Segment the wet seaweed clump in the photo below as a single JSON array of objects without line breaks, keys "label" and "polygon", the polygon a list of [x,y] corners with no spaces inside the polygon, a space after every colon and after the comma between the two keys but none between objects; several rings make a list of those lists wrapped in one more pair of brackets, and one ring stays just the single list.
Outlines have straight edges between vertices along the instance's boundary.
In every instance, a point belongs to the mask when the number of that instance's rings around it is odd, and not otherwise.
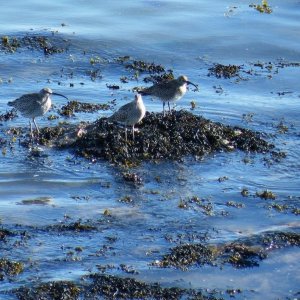
[{"label": "wet seaweed clump", "polygon": [[229,65],[215,64],[213,67],[209,68],[209,71],[208,76],[212,76],[212,75],[218,78],[223,78],[228,79],[237,76],[239,76],[239,72],[241,68],[241,66],[235,65]]},{"label": "wet seaweed clump", "polygon": [[107,84],[106,85],[108,89],[116,90],[120,89],[120,86],[115,84],[109,84],[111,85]]},{"label": "wet seaweed clump", "polygon": [[241,128],[225,126],[219,123],[215,123],[186,111],[177,111],[169,114],[164,117],[162,113],[147,113],[141,124],[138,125],[140,132],[135,134],[135,140],[132,140],[132,135],[128,135],[128,143],[125,139],[124,129],[114,124],[109,123],[103,118],[89,125],[85,129],[86,133],[77,139],[72,146],[76,148],[78,153],[84,157],[93,159],[100,158],[116,163],[129,165],[133,162],[139,163],[144,160],[168,159],[175,160],[187,155],[192,155],[196,157],[202,157],[212,152],[240,150],[264,153],[269,152],[274,146],[260,137],[260,134]]},{"label": "wet seaweed clump", "polygon": [[108,110],[111,108],[109,104],[98,104],[86,103],[73,100],[74,101],[70,101],[59,110],[58,113],[63,116],[69,117],[74,116],[74,113],[84,112],[87,113],[92,113],[96,111],[103,110]]},{"label": "wet seaweed clump", "polygon": [[261,198],[266,200],[269,199],[275,200],[276,196],[272,191],[268,190],[265,190],[261,192],[256,192],[256,196],[260,197]]},{"label": "wet seaweed clump", "polygon": [[175,79],[173,74],[172,70],[168,70],[168,74],[167,72],[162,73],[164,74],[156,75],[150,74],[150,76],[146,76],[143,80],[145,83],[149,83],[150,82],[154,84],[157,83],[161,83],[167,81],[169,81]]},{"label": "wet seaweed clump", "polygon": [[13,109],[9,111],[0,115],[0,122],[4,122],[3,121],[5,122],[13,119],[17,117],[18,116],[16,111],[17,110]]},{"label": "wet seaweed clump", "polygon": [[123,178],[125,181],[133,183],[139,185],[143,183],[143,181],[141,177],[137,174],[132,172],[123,172],[122,174]]},{"label": "wet seaweed clump", "polygon": [[1,39],[1,50],[7,51],[10,52],[15,52],[20,46],[20,44],[17,38],[14,37],[12,38],[8,36],[2,36]]},{"label": "wet seaweed clump", "polygon": [[37,286],[31,287],[32,288],[26,287],[21,287],[14,291],[14,292],[18,299],[23,300],[49,299],[56,300],[73,300],[77,299],[80,293],[80,289],[77,285],[72,282],[66,281],[58,281],[54,282],[43,283]]},{"label": "wet seaweed clump", "polygon": [[265,13],[270,14],[273,12],[272,8],[270,7],[267,0],[262,0],[261,6],[260,4],[250,4],[249,7],[252,7],[261,13]]},{"label": "wet seaweed clump", "polygon": [[61,126],[58,126],[54,127],[46,127],[41,129],[39,137],[39,142],[43,145],[52,145],[52,141],[54,140],[58,140],[60,138],[64,137],[66,134],[67,130],[65,127]]},{"label": "wet seaweed clump", "polygon": [[262,247],[255,247],[241,243],[233,243],[223,246],[218,246],[198,244],[184,244],[171,249],[170,253],[163,256],[161,260],[158,260],[152,263],[152,265],[165,268],[168,267],[173,267],[185,270],[190,267],[195,266],[201,266],[205,265],[220,266],[227,263],[231,264],[234,268],[244,268],[258,266],[258,261],[267,257]]},{"label": "wet seaweed clump", "polygon": [[264,251],[262,247],[256,247],[244,244],[245,243],[232,243],[230,244],[225,246],[222,255],[222,259],[223,263],[229,262],[227,263],[229,263],[236,268],[247,268],[252,267],[259,266],[259,261],[265,259],[267,256],[266,252]]},{"label": "wet seaweed clump", "polygon": [[67,224],[65,224],[51,225],[46,227],[46,230],[49,231],[57,231],[61,232],[68,231],[79,232],[92,231],[97,229],[97,227],[93,225],[88,223],[89,222],[82,223],[81,220],[79,220],[73,223]]},{"label": "wet seaweed clump", "polygon": [[6,240],[4,239],[8,236],[10,236],[14,234],[10,231],[6,229],[2,229],[4,228],[0,229],[0,241],[3,240],[1,241]]},{"label": "wet seaweed clump", "polygon": [[196,265],[201,266],[207,264],[213,265],[215,263],[216,257],[217,252],[215,248],[210,246],[206,246],[202,244],[186,244],[178,246],[171,249],[171,253],[164,255],[161,260],[157,260],[151,264],[160,267],[173,267],[182,269],[186,269],[191,266]]},{"label": "wet seaweed clump", "polygon": [[0,258],[0,281],[7,277],[15,276],[19,274],[24,271],[24,267],[23,263],[9,260],[4,258]]},{"label": "wet seaweed clump", "polygon": [[173,299],[179,299],[187,291],[180,288],[175,287],[169,288],[164,288],[157,284],[149,284],[142,282],[136,280],[132,278],[123,278],[110,275],[98,274],[92,274],[87,277],[93,281],[90,285],[89,289],[86,291],[85,295],[87,299],[94,299],[98,296],[104,296],[105,299],[158,299],[162,300]]},{"label": "wet seaweed clump", "polygon": [[126,69],[134,70],[140,72],[156,73],[160,73],[165,72],[165,68],[163,66],[154,64],[155,63],[149,63],[142,61],[138,60],[134,60],[129,63],[128,62],[125,66]]},{"label": "wet seaweed clump", "polygon": [[296,215],[300,215],[300,208],[295,207],[292,209],[292,213]]},{"label": "wet seaweed clump", "polygon": [[50,204],[52,199],[50,198],[52,197],[38,197],[36,198],[30,199],[26,199],[22,200],[19,204],[26,205],[46,205]]},{"label": "wet seaweed clump", "polygon": [[178,205],[179,208],[184,209],[192,209],[196,211],[200,210],[202,213],[209,216],[214,215],[214,210],[213,205],[210,199],[203,199],[196,196],[191,197],[186,199],[180,199],[180,201]]},{"label": "wet seaweed clump", "polygon": [[0,49],[12,53],[19,49],[24,48],[32,50],[42,50],[45,55],[50,55],[58,53],[62,53],[66,51],[68,47],[67,41],[64,39],[52,36],[47,37],[47,36],[37,34],[35,35],[28,35],[30,34],[21,37],[17,37],[1,36],[1,42]]},{"label": "wet seaweed clump", "polygon": [[[34,300],[39,299],[48,300],[63,300],[90,299],[144,299],[167,300],[191,299],[206,300],[220,300],[224,297],[219,298],[215,295],[222,292],[216,290],[203,292],[192,289],[186,289],[175,287],[161,287],[159,283],[151,283],[151,284],[136,280],[133,278],[126,278],[103,274],[95,273],[89,275],[83,276],[84,284],[78,284],[68,281],[60,281],[44,283],[30,287],[31,288],[24,286],[14,290],[13,292],[19,300]],[[231,294],[235,291],[231,290],[225,292]]]},{"label": "wet seaweed clump", "polygon": [[291,246],[300,246],[300,235],[299,233],[289,232],[283,232],[277,231],[275,232],[268,232],[263,234],[261,238],[262,243],[268,250],[281,248]]}]

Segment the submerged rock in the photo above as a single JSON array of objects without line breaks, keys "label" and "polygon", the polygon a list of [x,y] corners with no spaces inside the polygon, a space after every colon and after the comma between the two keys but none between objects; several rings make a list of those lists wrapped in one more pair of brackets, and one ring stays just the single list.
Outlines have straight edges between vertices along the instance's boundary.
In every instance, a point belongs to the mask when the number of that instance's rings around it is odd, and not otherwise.
[{"label": "submerged rock", "polygon": [[186,111],[174,111],[164,117],[162,113],[146,113],[145,117],[139,125],[139,131],[135,136],[133,141],[131,135],[126,143],[124,129],[115,124],[108,123],[107,119],[102,118],[91,124],[85,124],[81,123],[80,126],[67,125],[50,128],[45,128],[41,131],[42,135],[39,141],[45,144],[50,144],[59,147],[68,147],[76,150],[78,154],[88,158],[98,158],[107,160],[116,163],[128,164],[128,163],[138,163],[144,160],[169,159],[176,160],[188,155],[199,157],[212,153],[222,151],[232,151],[236,149],[263,153],[269,152],[275,146],[262,139],[260,134],[249,130],[236,127],[232,127],[217,123],[211,121]]}]

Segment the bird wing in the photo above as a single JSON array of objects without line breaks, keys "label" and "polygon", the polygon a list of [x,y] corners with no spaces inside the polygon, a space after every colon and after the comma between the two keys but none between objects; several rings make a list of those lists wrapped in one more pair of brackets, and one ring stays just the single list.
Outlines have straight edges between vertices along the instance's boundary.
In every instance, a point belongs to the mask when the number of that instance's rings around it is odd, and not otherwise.
[{"label": "bird wing", "polygon": [[38,93],[33,93],[31,94],[26,94],[22,96],[11,102],[16,108],[24,106],[30,106],[37,103],[40,103],[40,98]]},{"label": "bird wing", "polygon": [[152,95],[156,97],[163,99],[161,100],[166,100],[171,99],[175,96],[178,91],[176,84],[177,83],[173,80],[171,80],[171,81],[159,83],[156,84],[143,90],[142,89],[142,94],[147,95]]},{"label": "bird wing", "polygon": [[120,107],[118,111],[116,111],[113,115],[108,118],[110,121],[117,122],[125,122],[127,118],[128,114],[128,113],[132,108],[132,102],[130,102]]}]

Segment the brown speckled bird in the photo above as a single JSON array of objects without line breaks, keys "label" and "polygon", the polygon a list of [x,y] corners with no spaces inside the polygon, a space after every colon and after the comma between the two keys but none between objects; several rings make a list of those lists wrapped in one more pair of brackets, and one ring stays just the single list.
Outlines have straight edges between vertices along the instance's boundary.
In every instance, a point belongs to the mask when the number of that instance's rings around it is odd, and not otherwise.
[{"label": "brown speckled bird", "polygon": [[[69,99],[63,95],[54,92],[49,88],[44,88],[38,93],[26,94],[15,100],[7,103],[8,105],[13,107],[20,112],[22,116],[32,119],[39,135],[39,129],[35,121],[35,118],[43,115],[50,109],[51,105],[51,100],[50,95],[57,95]],[[32,125],[31,121],[29,119],[30,126],[31,136],[33,139],[33,134]]]},{"label": "brown speckled bird", "polygon": [[165,105],[166,101],[168,104],[169,110],[170,112],[170,102],[174,102],[182,98],[185,94],[187,90],[187,85],[190,84],[195,86],[198,91],[198,86],[191,82],[190,82],[186,76],[180,76],[176,79],[156,84],[148,88],[143,89],[138,92],[142,94],[143,95],[150,95],[159,99],[163,102],[163,113],[165,116]]},{"label": "brown speckled bird", "polygon": [[112,116],[108,118],[108,121],[120,123],[124,125],[125,127],[125,138],[127,142],[127,126],[132,126],[132,131],[133,141],[134,139],[134,126],[144,118],[146,110],[142,97],[140,94],[136,94],[138,95],[135,95],[135,99],[133,101],[126,104],[119,108],[119,110],[115,112]]}]

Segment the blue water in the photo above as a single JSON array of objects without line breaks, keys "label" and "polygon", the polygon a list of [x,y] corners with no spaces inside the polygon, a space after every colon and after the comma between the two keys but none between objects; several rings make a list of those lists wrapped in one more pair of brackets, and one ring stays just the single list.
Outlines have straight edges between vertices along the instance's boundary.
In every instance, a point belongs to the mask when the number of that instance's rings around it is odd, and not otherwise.
[{"label": "blue water", "polygon": [[[299,208],[300,190],[300,125],[299,121],[300,93],[299,86],[300,68],[291,66],[268,72],[252,65],[256,63],[300,62],[300,1],[269,1],[273,14],[262,14],[248,6],[253,2],[237,1],[106,1],[21,1],[16,0],[1,5],[0,36],[21,36],[29,34],[55,35],[70,41],[69,52],[46,57],[40,51],[22,50],[9,54],[0,51],[0,110],[3,114],[8,108],[6,103],[25,93],[37,91],[46,86],[77,100],[104,104],[115,99],[118,107],[134,97],[130,89],[137,85],[143,85],[142,77],[138,82],[121,83],[119,79],[129,73],[113,61],[118,57],[126,55],[165,66],[174,70],[175,75],[186,74],[192,82],[199,84],[200,92],[189,91],[177,105],[177,109],[190,109],[190,101],[196,101],[195,114],[230,125],[236,125],[269,134],[269,140],[280,150],[286,152],[287,157],[281,161],[270,165],[264,161],[264,155],[237,152],[215,154],[198,161],[188,157],[182,162],[146,163],[132,170],[143,178],[143,185],[136,187],[122,181],[122,171],[106,162],[92,163],[80,158],[74,158],[72,153],[44,147],[42,157],[32,157],[27,149],[12,140],[12,148],[3,145],[0,157],[0,221],[3,227],[15,228],[17,223],[33,235],[24,246],[11,252],[11,245],[1,245],[1,256],[25,262],[25,271],[13,280],[0,283],[0,291],[35,282],[66,279],[79,280],[80,276],[96,270],[96,264],[115,264],[114,273],[124,275],[117,267],[123,262],[140,272],[135,278],[168,286],[220,289],[240,288],[244,290],[244,299],[283,299],[294,296],[299,290],[299,249],[289,248],[272,252],[259,268],[235,270],[231,267],[217,268],[193,268],[187,272],[171,269],[160,269],[148,266],[179,243],[180,234],[208,235],[208,244],[229,241],[270,230],[299,230],[299,217],[289,212],[280,212],[267,208],[269,202],[253,196],[256,192],[268,189],[276,194],[278,203],[285,203]],[[111,226],[105,226],[101,232],[70,234],[45,233],[41,228],[69,220],[101,220],[106,209],[115,218]],[[256,76],[241,72],[242,79],[219,79],[207,75],[214,63],[243,65],[244,70],[255,69]],[[178,206],[180,200],[197,195],[211,202],[214,213],[210,216],[197,209],[182,210]],[[102,77],[92,82],[84,70],[90,68],[90,58],[97,56],[103,60],[99,66]],[[111,110],[93,114],[79,114],[67,121],[76,123],[82,120],[93,121],[100,117],[110,115]],[[28,130],[28,119],[18,118],[1,124],[1,137],[11,126],[22,126]],[[71,260],[67,253],[78,245],[84,248],[78,261]],[[144,98],[148,111],[162,111],[161,103]],[[46,205],[22,205],[22,201],[42,198],[49,199]],[[117,238],[105,255],[98,254],[107,241],[107,236]],[[48,121],[47,115],[37,120],[40,126],[56,125],[58,120]],[[242,202],[246,206],[240,209],[225,206],[228,201]],[[56,107],[49,114],[66,102],[58,97],[52,99]],[[277,128],[281,121],[289,130],[280,135]],[[119,84],[120,90],[109,90],[105,84]],[[239,193],[246,187],[252,196],[245,198]],[[127,195],[133,200],[130,204],[119,201]],[[242,115],[254,114],[248,121]],[[173,242],[166,241],[165,236],[172,236]],[[217,180],[224,176],[229,178],[223,182]],[[222,87],[222,93],[215,93],[218,87]],[[32,226],[37,226],[41,231],[35,232]],[[193,242],[200,242],[200,237],[194,238]],[[187,237],[180,242],[189,242]],[[73,70],[75,75],[68,76]]]}]

